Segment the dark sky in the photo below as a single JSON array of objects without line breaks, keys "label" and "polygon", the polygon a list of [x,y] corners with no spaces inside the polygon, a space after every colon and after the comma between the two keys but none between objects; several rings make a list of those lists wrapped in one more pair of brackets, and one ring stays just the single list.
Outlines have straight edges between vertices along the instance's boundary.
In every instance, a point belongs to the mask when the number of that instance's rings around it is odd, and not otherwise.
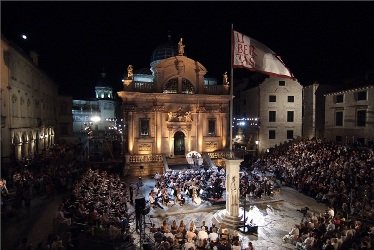
[{"label": "dark sky", "polygon": [[[87,2],[1,2],[1,31],[4,36],[26,50],[34,48],[40,55],[39,61],[42,69],[46,72],[58,83],[60,93],[78,98],[94,97],[93,87],[97,81],[103,68],[107,74],[108,82],[117,91],[122,89],[121,80],[128,64],[133,64],[135,69],[148,68],[152,51],[160,44],[166,42],[169,29],[176,44],[181,36],[186,44],[185,51],[187,56],[202,63],[208,69],[208,76],[217,77],[220,81],[224,71],[230,71],[230,27],[234,23],[234,29],[265,44],[279,55],[301,84],[307,85],[317,81],[323,84],[331,83],[338,84],[345,78],[361,75],[366,71],[374,69],[374,2],[231,2],[201,2],[155,2],[105,2],[101,1]],[[234,75],[251,75],[249,71],[234,70]],[[28,34],[28,40],[22,41],[19,36],[23,33]]]}]

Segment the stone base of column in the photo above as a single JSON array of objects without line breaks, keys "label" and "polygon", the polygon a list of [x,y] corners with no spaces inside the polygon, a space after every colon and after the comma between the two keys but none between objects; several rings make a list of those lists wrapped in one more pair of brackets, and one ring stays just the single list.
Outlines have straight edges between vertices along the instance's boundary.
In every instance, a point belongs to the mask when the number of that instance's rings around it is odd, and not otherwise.
[{"label": "stone base of column", "polygon": [[226,209],[218,211],[217,211],[213,216],[213,221],[215,221],[217,225],[218,224],[220,223],[225,225],[228,228],[236,230],[240,227],[244,225],[244,221],[242,221],[242,216],[230,216]]}]

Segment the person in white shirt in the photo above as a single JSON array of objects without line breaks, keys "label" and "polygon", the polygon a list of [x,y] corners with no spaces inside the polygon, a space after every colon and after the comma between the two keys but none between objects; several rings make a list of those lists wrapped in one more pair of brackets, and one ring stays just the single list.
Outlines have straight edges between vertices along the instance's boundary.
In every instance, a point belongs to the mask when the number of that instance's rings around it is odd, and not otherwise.
[{"label": "person in white shirt", "polygon": [[170,238],[168,237],[172,238],[173,241],[175,238],[174,234],[171,233],[169,229],[166,229],[164,234],[166,238]]},{"label": "person in white shirt", "polygon": [[156,181],[156,182],[160,180],[161,176],[157,171],[154,177],[154,178]]},{"label": "person in white shirt", "polygon": [[291,231],[286,235],[282,238],[284,242],[289,242],[291,243],[295,241],[299,238],[299,226],[296,224],[295,224]]},{"label": "person in white shirt", "polygon": [[188,239],[188,240],[184,245],[184,250],[196,250],[196,245],[194,244],[192,239]]},{"label": "person in white shirt", "polygon": [[153,193],[154,191],[157,195],[159,191],[159,189],[156,185],[153,189]]},{"label": "person in white shirt", "polygon": [[330,217],[330,218],[334,218],[334,209],[332,207],[328,207],[328,208],[327,212]]},{"label": "person in white shirt", "polygon": [[204,239],[205,240],[209,238],[207,231],[206,233],[206,229],[205,226],[202,226],[197,235],[198,243],[198,245],[199,247],[203,246]]},{"label": "person in white shirt", "polygon": [[149,201],[152,208],[155,208],[156,206],[162,209],[164,209],[158,202],[156,196],[154,192],[151,192],[149,196]]},{"label": "person in white shirt", "polygon": [[216,242],[218,240],[219,236],[217,232],[217,228],[213,228],[211,233],[210,233],[208,237],[210,238],[208,239],[212,242]]}]

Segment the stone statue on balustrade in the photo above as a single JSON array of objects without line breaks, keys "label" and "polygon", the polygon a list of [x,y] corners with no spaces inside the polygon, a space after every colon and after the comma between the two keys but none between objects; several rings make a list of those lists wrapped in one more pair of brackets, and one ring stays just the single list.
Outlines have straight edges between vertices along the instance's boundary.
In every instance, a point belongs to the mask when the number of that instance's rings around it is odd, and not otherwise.
[{"label": "stone statue on balustrade", "polygon": [[223,84],[225,85],[229,85],[228,76],[226,71],[223,75]]},{"label": "stone statue on balustrade", "polygon": [[127,78],[129,79],[133,79],[133,66],[132,65],[128,65],[127,70]]},{"label": "stone statue on balustrade", "polygon": [[180,41],[178,43],[178,55],[183,56],[184,54],[184,49],[185,45],[183,43],[183,38],[180,38]]}]

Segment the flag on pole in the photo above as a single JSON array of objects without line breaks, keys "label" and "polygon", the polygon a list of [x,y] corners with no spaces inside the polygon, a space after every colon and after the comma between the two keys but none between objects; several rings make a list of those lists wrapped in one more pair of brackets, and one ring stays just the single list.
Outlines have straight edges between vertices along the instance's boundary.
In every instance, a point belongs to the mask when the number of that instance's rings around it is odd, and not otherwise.
[{"label": "flag on pole", "polygon": [[268,75],[283,77],[294,78],[293,74],[290,71],[285,65],[279,56],[268,47],[252,38],[233,30],[233,51],[232,66],[235,68],[246,68],[250,70],[264,73]]}]

